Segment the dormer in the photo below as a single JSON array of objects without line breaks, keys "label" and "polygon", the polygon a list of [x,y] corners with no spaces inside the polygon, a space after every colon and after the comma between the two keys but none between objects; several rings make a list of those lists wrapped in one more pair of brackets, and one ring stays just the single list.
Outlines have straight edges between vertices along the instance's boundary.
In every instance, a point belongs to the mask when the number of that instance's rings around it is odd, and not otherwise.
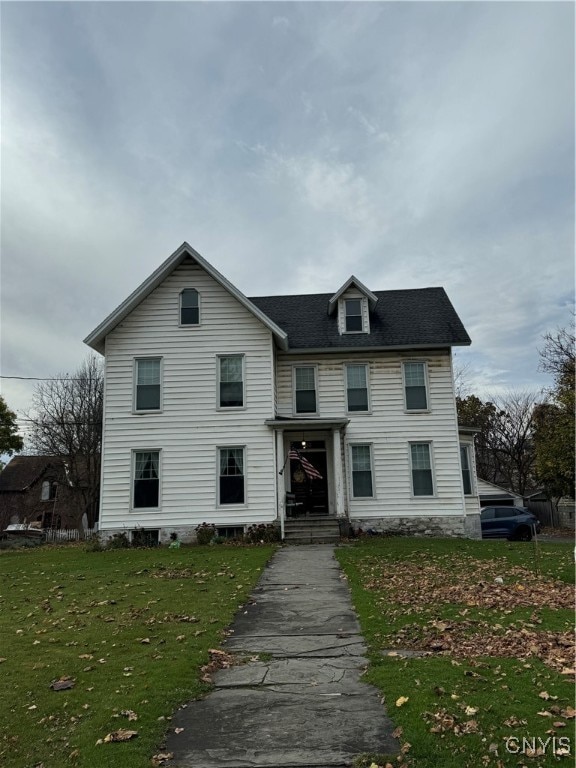
[{"label": "dormer", "polygon": [[378,298],[354,276],[352,275],[336,293],[330,298],[328,306],[328,314],[332,315],[337,312],[338,329],[340,334],[349,334],[370,333],[370,312],[375,308]]}]

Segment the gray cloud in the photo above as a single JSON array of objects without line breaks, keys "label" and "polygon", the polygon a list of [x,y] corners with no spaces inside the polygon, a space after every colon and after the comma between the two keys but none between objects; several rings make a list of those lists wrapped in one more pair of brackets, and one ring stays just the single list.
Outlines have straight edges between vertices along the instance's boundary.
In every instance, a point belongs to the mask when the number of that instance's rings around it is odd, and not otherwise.
[{"label": "gray cloud", "polygon": [[[475,342],[465,354],[474,364],[477,388],[541,386],[537,350],[542,333],[567,322],[573,301],[574,77],[574,8],[567,3],[423,3],[240,3],[4,4],[2,28],[2,374],[47,376],[75,367],[87,351],[80,340],[185,239],[247,294],[335,290],[353,272],[372,289],[444,285]],[[26,408],[29,386],[3,381],[3,391],[12,407]]]}]

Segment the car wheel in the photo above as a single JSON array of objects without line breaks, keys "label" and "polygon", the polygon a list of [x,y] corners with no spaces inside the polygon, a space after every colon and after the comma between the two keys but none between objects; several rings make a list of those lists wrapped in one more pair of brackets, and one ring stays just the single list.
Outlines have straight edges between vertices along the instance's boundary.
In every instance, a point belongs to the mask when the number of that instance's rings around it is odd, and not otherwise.
[{"label": "car wheel", "polygon": [[532,534],[531,529],[525,526],[521,526],[517,531],[514,538],[519,541],[530,541],[532,538]]}]

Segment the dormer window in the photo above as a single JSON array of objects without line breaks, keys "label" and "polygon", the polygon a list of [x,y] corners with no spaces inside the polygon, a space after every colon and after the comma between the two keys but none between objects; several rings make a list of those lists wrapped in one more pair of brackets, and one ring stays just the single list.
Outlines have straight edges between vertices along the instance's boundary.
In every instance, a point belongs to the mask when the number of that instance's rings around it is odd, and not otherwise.
[{"label": "dormer window", "polygon": [[180,294],[180,325],[199,325],[199,295],[197,289],[185,289]]},{"label": "dormer window", "polygon": [[362,299],[347,299],[344,301],[345,313],[345,330],[347,333],[354,332],[361,332],[365,329],[363,327],[362,304]]}]

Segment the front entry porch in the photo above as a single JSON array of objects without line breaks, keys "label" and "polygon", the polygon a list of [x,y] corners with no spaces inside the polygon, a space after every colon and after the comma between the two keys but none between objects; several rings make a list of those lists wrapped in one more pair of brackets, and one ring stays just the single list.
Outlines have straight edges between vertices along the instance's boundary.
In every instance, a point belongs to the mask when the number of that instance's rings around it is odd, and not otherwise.
[{"label": "front entry porch", "polygon": [[296,419],[282,418],[265,422],[275,431],[277,478],[277,507],[283,540],[287,522],[308,518],[342,518],[346,517],[342,440],[349,419],[336,420],[316,418]]}]

